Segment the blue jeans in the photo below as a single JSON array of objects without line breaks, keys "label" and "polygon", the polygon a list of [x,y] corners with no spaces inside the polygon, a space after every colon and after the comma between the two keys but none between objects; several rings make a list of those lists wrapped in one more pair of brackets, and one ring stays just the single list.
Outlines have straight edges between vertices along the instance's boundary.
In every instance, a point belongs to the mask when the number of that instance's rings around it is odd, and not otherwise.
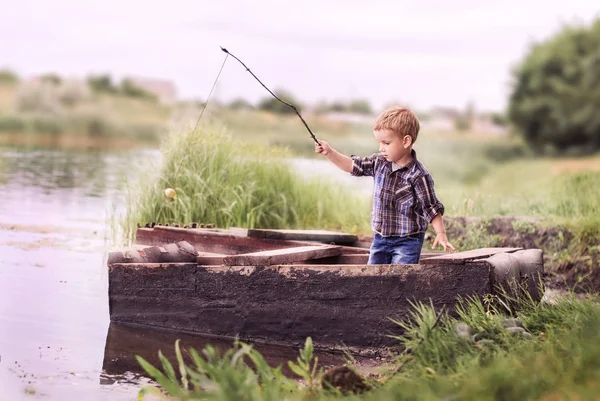
[{"label": "blue jeans", "polygon": [[370,254],[368,264],[418,264],[424,239],[424,233],[413,234],[408,236],[400,236],[384,237],[377,233],[375,233],[370,250]]}]

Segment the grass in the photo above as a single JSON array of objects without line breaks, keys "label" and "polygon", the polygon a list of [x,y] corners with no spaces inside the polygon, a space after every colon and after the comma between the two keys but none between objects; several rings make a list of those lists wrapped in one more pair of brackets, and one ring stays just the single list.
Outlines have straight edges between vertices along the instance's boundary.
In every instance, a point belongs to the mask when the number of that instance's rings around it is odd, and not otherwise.
[{"label": "grass", "polygon": [[[137,223],[187,223],[191,222],[212,223],[222,227],[236,226],[270,228],[310,228],[333,229],[361,234],[370,234],[369,219],[370,198],[364,190],[360,194],[338,183],[344,173],[309,182],[291,172],[284,162],[285,157],[305,154],[315,158],[313,143],[296,116],[276,116],[255,111],[234,112],[221,110],[208,114],[207,123],[194,135],[185,130],[172,132],[161,147],[164,158],[159,174],[141,176],[139,183],[131,184],[126,227],[130,238]],[[466,134],[430,132],[423,131],[416,144],[417,154],[434,176],[437,194],[446,206],[446,216],[477,216],[484,220],[495,216],[531,216],[540,218],[545,225],[565,224],[573,228],[577,238],[587,238],[586,246],[593,246],[593,233],[600,233],[600,157],[588,158],[583,165],[581,160],[574,164],[572,159],[538,159],[531,157],[517,138],[492,138]],[[346,154],[368,155],[376,150],[374,140],[365,126],[313,120],[315,134],[338,148],[347,147]],[[482,225],[478,238],[455,240],[468,248],[477,247],[483,238],[486,246],[495,246],[499,239],[488,235]],[[162,193],[168,187],[175,188],[179,196],[172,203]],[[276,138],[281,147],[265,146]],[[588,235],[576,234],[586,226]]]},{"label": "grass", "polygon": [[[399,345],[404,351],[387,371],[365,380],[370,391],[360,394],[343,394],[338,389],[323,385],[323,375],[312,355],[312,344],[308,338],[297,362],[289,362],[302,382],[291,380],[282,375],[282,366],[269,366],[261,355],[246,344],[238,342],[222,356],[209,346],[199,353],[192,349],[184,351],[191,355],[192,363],[186,363],[177,342],[177,370],[162,356],[162,371],[138,358],[145,370],[167,394],[186,400],[210,399],[215,400],[325,400],[340,399],[383,400],[530,400],[595,399],[600,389],[600,309],[598,298],[591,296],[580,298],[569,295],[551,303],[536,303],[529,299],[512,300],[519,306],[510,313],[498,305],[498,299],[462,299],[455,315],[439,314],[429,305],[415,303],[411,318],[398,323],[405,333],[398,337]],[[141,397],[150,392],[161,395],[157,388],[151,386],[141,389]],[[351,369],[360,371],[360,367],[350,365]],[[470,331],[467,336],[463,333],[466,326]]]},{"label": "grass", "polygon": [[[152,222],[165,224],[197,222],[214,224],[225,229],[232,226],[255,228],[342,229],[352,232],[362,232],[367,231],[368,199],[349,196],[344,187],[323,180],[305,179],[294,173],[283,158],[287,154],[280,150],[264,148],[234,140],[222,130],[204,124],[197,130],[173,131],[161,147],[163,158],[159,172],[140,176],[139,180],[130,186],[126,216],[122,224],[128,238],[132,238],[136,225]],[[174,188],[177,194],[174,199],[167,198],[164,193],[166,188]]]}]

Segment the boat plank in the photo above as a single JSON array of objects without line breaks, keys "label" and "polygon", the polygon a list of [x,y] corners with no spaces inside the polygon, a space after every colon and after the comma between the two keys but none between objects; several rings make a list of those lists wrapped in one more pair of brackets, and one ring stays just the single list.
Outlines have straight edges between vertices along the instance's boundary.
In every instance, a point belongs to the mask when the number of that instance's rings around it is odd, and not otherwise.
[{"label": "boat plank", "polygon": [[355,235],[342,232],[323,230],[297,230],[275,229],[245,229],[233,228],[229,230],[238,235],[244,234],[249,237],[269,239],[286,240],[313,241],[331,243],[340,243],[349,244],[358,241],[358,237]]},{"label": "boat plank", "polygon": [[323,258],[340,255],[342,252],[342,248],[338,246],[329,246],[317,245],[315,246],[304,246],[289,248],[263,251],[243,254],[226,256],[223,260],[223,264],[229,266],[262,266],[278,264],[287,264],[307,260]]},{"label": "boat plank", "polygon": [[461,252],[444,254],[439,256],[435,256],[422,259],[420,263],[424,265],[446,263],[455,263],[462,264],[468,261],[476,259],[486,258],[499,253],[508,253],[517,251],[523,248],[499,247],[494,247],[492,248],[482,248]]}]

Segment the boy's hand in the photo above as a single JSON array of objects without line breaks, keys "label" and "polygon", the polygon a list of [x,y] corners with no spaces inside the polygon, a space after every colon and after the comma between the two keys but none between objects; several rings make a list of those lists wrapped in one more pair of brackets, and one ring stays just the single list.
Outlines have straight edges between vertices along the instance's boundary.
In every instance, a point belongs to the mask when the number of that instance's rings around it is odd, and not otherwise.
[{"label": "boy's hand", "polygon": [[437,245],[441,245],[445,252],[448,248],[451,253],[452,253],[456,250],[455,249],[453,245],[449,243],[447,237],[445,233],[441,233],[437,234],[431,249],[435,249]]},{"label": "boy's hand", "polygon": [[317,140],[319,141],[315,143],[315,152],[323,155],[326,156],[332,149],[328,143],[322,140]]}]

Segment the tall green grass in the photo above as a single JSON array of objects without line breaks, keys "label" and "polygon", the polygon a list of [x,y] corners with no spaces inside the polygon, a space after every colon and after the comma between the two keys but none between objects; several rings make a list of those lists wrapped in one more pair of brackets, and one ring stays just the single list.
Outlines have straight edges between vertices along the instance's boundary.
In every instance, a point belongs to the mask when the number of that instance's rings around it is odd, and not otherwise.
[{"label": "tall green grass", "polygon": [[[306,178],[295,172],[283,158],[285,154],[280,150],[252,145],[231,138],[224,130],[204,125],[195,130],[172,131],[160,148],[163,156],[158,174],[142,174],[135,183],[130,185],[125,219],[123,225],[130,238],[137,224],[153,222],[165,224],[197,222],[211,224],[224,228],[233,226],[252,228],[337,229],[354,232],[368,231],[369,199],[352,195],[347,189],[334,182]],[[177,194],[174,200],[164,195],[165,188],[174,188]]]},{"label": "tall green grass", "polygon": [[440,183],[440,196],[446,200],[449,214],[464,216],[499,216],[506,215],[543,217],[558,220],[593,221],[600,225],[600,171],[585,171],[573,173],[552,173],[550,161],[520,161],[498,166],[476,185],[462,188]]},{"label": "tall green grass", "polygon": [[[493,299],[463,299],[455,315],[438,314],[431,305],[415,304],[411,318],[398,323],[405,331],[398,339],[404,351],[393,365],[377,379],[367,379],[368,393],[345,396],[326,385],[312,353],[312,344],[308,341],[292,369],[307,385],[283,378],[281,366],[269,366],[263,358],[247,344],[236,343],[225,355],[218,355],[211,346],[198,353],[191,349],[192,364],[185,364],[177,343],[179,376],[169,361],[162,357],[162,371],[139,359],[146,372],[170,395],[186,400],[309,400],[357,399],[370,400],[558,400],[566,399],[595,400],[600,392],[600,308],[597,297],[579,298],[569,295],[551,303],[537,303],[527,299],[515,300],[520,308],[511,315]],[[468,324],[472,335],[458,335],[457,324]],[[507,330],[514,324],[521,324],[529,335]],[[147,392],[158,393],[146,387],[141,392],[142,397]]]}]

